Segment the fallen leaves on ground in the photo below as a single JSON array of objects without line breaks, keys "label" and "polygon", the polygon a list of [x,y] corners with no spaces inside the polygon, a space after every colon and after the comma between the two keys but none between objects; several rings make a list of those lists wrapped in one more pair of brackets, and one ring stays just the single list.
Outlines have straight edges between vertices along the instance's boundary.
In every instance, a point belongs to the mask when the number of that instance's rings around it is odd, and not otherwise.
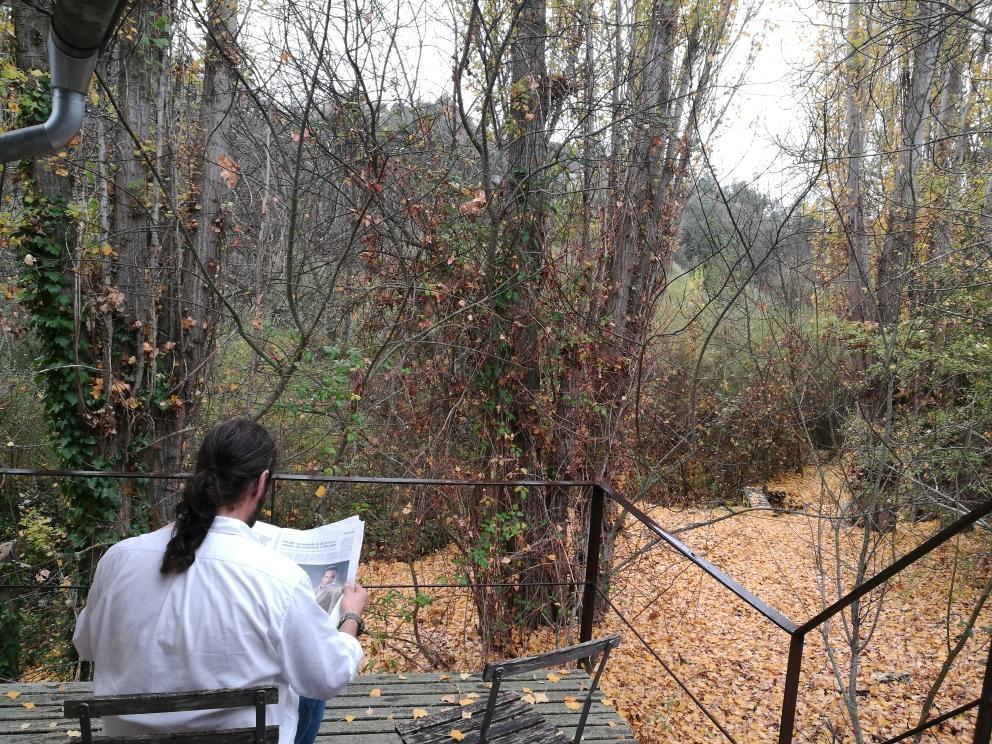
[{"label": "fallen leaves on ground", "polygon": [[[616,545],[614,566],[626,564],[611,581],[610,597],[661,658],[739,741],[768,742],[777,739],[789,637],[675,552],[653,543],[655,536],[630,519]],[[755,511],[711,522],[728,514],[727,509],[650,509],[651,516],[667,529],[703,524],[678,535],[694,550],[795,623],[810,618],[837,595],[837,583],[849,590],[863,530],[831,518],[842,486],[836,472],[789,474],[767,484],[769,489],[787,492],[788,515]],[[857,686],[861,724],[867,738],[886,739],[916,725],[921,702],[959,628],[980,590],[977,580],[990,574],[988,546],[975,545],[979,537],[964,535],[889,582],[871,644],[864,653]],[[619,618],[609,611],[596,629],[596,637],[619,631],[624,641],[612,654],[602,681],[606,706],[615,706],[634,729],[638,742],[713,742],[726,741]],[[480,670],[489,659],[480,644],[474,605],[467,591],[425,589],[432,602],[418,609],[418,634],[414,634],[404,607],[376,627],[383,639],[370,650],[367,671],[429,672],[438,668]],[[854,740],[820,632],[808,635],[797,712],[798,740],[817,743]],[[989,634],[977,631],[950,671],[932,714],[937,715],[978,697]],[[934,533],[940,525],[929,523],[900,523],[898,532],[882,540],[872,573]],[[415,562],[416,578],[423,583],[448,583],[457,553],[450,547]],[[363,566],[363,582],[370,584],[410,584],[410,567],[405,563],[376,561]],[[576,640],[539,630],[522,637],[514,655],[536,654]],[[939,742],[970,742],[971,719],[965,716],[938,728]],[[829,639],[839,668],[845,669],[850,657],[842,651],[844,627],[838,621],[829,627]],[[992,612],[987,608],[975,628],[992,627]],[[866,612],[876,609],[877,595],[870,595]],[[547,679],[553,685],[561,676],[551,671]]]}]

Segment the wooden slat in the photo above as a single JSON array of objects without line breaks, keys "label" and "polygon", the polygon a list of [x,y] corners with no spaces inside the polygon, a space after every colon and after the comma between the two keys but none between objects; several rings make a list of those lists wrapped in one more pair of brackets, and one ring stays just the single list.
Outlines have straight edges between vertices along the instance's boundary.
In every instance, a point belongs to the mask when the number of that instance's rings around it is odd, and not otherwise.
[{"label": "wooden slat", "polygon": [[88,704],[89,714],[92,718],[107,715],[123,715],[190,711],[254,706],[256,693],[264,692],[266,705],[278,703],[278,688],[273,686],[248,689],[239,688],[219,690],[101,696],[65,700],[63,707],[63,717],[70,718],[79,716],[81,704]]},{"label": "wooden slat", "polygon": [[[94,737],[94,744],[255,744],[255,728],[242,728],[216,731],[126,736],[122,737]],[[277,726],[267,726],[265,732],[265,744],[278,744],[279,735]]]},{"label": "wooden slat", "polygon": [[[457,722],[460,730],[464,724],[469,728],[481,725],[481,716],[484,712],[488,704],[488,697],[466,706],[459,706],[444,710],[423,718],[398,723],[395,728],[405,741],[415,742],[423,740],[420,734],[428,734],[431,730],[451,725]],[[494,714],[494,720],[498,714],[505,716],[505,712],[519,702],[521,698],[520,694],[515,692],[500,693],[497,698]],[[463,718],[466,713],[473,717],[469,719]],[[479,719],[474,718],[475,714],[480,714]]]},{"label": "wooden slat", "polygon": [[[511,692],[498,695],[486,739],[494,744],[526,744],[530,742],[565,742],[569,741],[530,707],[522,701],[519,693]],[[443,744],[451,741],[451,730],[456,729],[465,736],[464,744],[473,744],[480,740],[482,724],[489,701],[484,699],[470,705],[446,710],[424,718],[398,724],[396,730],[406,744]],[[464,718],[465,713],[471,715],[468,719]]]}]

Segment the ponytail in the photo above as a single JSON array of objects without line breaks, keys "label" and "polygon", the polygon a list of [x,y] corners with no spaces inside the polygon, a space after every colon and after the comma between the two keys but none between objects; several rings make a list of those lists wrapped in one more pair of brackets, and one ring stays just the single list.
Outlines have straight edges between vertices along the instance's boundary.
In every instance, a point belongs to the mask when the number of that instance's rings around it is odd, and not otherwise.
[{"label": "ponytail", "polygon": [[176,519],[172,535],[165,552],[160,570],[163,575],[183,573],[194,563],[196,551],[204,541],[219,508],[238,504],[245,496],[245,491],[267,470],[274,471],[276,460],[276,445],[270,434],[261,426],[247,419],[239,418],[220,424],[207,434],[198,452],[195,472],[183,490],[182,500],[176,507]]}]

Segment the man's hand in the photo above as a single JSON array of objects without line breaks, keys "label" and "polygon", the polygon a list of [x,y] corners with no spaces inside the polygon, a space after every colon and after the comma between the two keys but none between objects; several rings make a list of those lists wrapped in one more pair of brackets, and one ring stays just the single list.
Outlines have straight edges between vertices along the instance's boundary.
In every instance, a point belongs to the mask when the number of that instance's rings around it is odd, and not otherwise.
[{"label": "man's hand", "polygon": [[344,585],[342,596],[340,600],[340,611],[342,615],[348,612],[352,612],[361,615],[368,602],[368,591],[358,583],[353,585],[349,582]]},{"label": "man's hand", "polygon": [[[343,593],[339,603],[340,612],[342,616],[349,612],[361,615],[368,601],[368,592],[361,585],[346,583],[343,588]],[[359,633],[359,624],[353,619],[349,618],[340,624],[339,631],[357,637]]]}]

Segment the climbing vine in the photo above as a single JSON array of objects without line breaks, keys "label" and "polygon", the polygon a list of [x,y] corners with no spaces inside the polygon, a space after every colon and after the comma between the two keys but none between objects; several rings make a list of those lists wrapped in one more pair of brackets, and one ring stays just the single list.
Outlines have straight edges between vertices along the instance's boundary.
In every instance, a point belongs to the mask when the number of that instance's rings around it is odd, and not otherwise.
[{"label": "climbing vine", "polygon": [[[38,380],[44,387],[43,406],[50,423],[56,453],[63,469],[112,469],[116,462],[101,455],[94,427],[103,399],[86,396],[85,391],[91,388],[96,370],[90,362],[92,355],[84,335],[78,333],[72,281],[72,262],[69,251],[77,233],[79,210],[62,198],[41,196],[35,185],[30,165],[22,165],[20,172],[23,188],[20,214],[10,227],[8,243],[18,257],[21,270],[19,299],[30,312],[30,324],[38,343]],[[105,479],[64,479],[60,484],[69,511],[64,520],[72,527],[67,533],[68,546],[76,552],[103,543],[117,513],[119,499],[116,483]],[[29,126],[48,117],[50,94],[47,75],[25,75],[22,82],[34,77],[34,84],[24,85],[17,99],[18,126]],[[89,561],[84,560],[80,566],[84,573]]]}]

